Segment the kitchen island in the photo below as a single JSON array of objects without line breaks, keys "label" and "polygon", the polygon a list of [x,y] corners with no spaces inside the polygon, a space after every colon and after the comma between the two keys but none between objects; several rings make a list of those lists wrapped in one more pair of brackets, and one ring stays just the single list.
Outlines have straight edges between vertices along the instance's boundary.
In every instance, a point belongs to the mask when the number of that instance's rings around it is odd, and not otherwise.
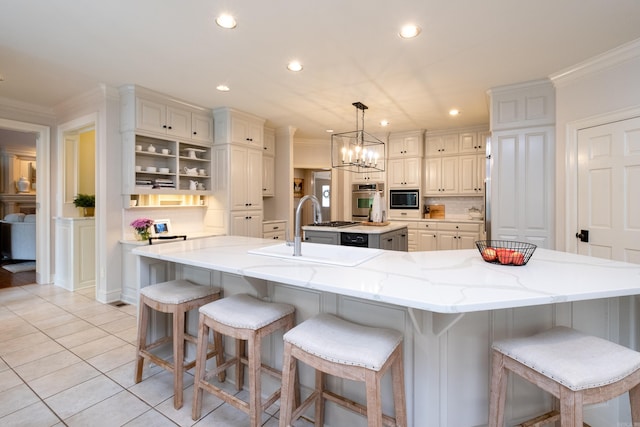
[{"label": "kitchen island", "polygon": [[[320,312],[330,312],[359,323],[403,331],[408,414],[412,426],[477,426],[486,424],[488,416],[489,348],[494,339],[530,334],[561,323],[636,348],[637,338],[635,313],[639,308],[635,297],[640,291],[640,266],[548,250],[538,249],[527,266],[518,267],[490,264],[483,261],[476,250],[425,252],[378,251],[376,255],[354,267],[350,267],[249,254],[248,251],[272,245],[272,240],[226,236],[136,248],[133,252],[138,255],[139,287],[174,278],[186,278],[202,285],[220,285],[225,295],[246,292],[275,301],[287,302],[296,306],[298,323]],[[509,388],[507,422],[519,422],[549,409],[549,399],[536,388],[515,379]],[[623,398],[585,411],[586,421],[593,425],[610,425],[615,421],[622,423],[629,421],[628,405]],[[361,420],[337,409],[330,409],[327,425],[362,425]],[[267,362],[281,365],[281,340],[278,336],[269,346]],[[363,390],[350,383],[333,383],[353,399],[363,399]],[[387,377],[383,383],[384,410],[392,412],[390,384]],[[301,383],[307,387],[313,382],[312,372],[302,369]]]},{"label": "kitchen island", "polygon": [[406,223],[398,222],[391,222],[387,221],[383,223],[349,222],[334,221],[326,223],[307,225],[302,227],[305,242],[364,247],[391,250],[404,251],[408,251],[408,232]]}]

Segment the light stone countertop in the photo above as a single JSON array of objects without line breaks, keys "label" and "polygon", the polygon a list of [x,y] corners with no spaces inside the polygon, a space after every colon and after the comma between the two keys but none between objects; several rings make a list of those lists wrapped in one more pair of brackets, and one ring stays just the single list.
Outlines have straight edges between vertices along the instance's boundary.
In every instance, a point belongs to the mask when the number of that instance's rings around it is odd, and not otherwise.
[{"label": "light stone countertop", "polygon": [[387,232],[398,230],[407,227],[406,222],[390,222],[390,224],[385,226],[363,225],[357,225],[342,227],[315,226],[311,225],[302,226],[302,230],[309,231],[320,231],[341,233],[344,232],[351,233],[374,234],[383,234]]},{"label": "light stone countertop", "polygon": [[[484,262],[476,250],[416,252],[383,251],[377,256],[355,267],[345,267],[295,260],[248,254],[249,250],[274,245],[273,240],[233,236],[218,236],[135,248],[132,253],[146,257],[328,292],[440,313],[460,313],[605,298],[640,294],[640,265],[621,262],[538,248],[526,266],[503,266]],[[303,255],[305,245],[314,245],[303,241]],[[333,246],[326,245],[329,252]]]}]

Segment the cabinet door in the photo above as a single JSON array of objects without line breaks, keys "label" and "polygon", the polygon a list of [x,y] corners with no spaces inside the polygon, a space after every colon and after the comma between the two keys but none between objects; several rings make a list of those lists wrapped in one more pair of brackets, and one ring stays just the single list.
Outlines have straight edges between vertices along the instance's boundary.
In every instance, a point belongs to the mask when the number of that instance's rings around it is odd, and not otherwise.
[{"label": "cabinet door", "polygon": [[466,156],[460,156],[459,161],[460,176],[459,185],[459,192],[463,194],[476,194],[478,191],[478,156],[474,155],[468,155]]},{"label": "cabinet door", "polygon": [[450,135],[444,135],[442,139],[442,146],[440,154],[444,154],[448,155],[455,154],[459,153],[459,138],[458,134],[452,134]]},{"label": "cabinet door", "polygon": [[405,152],[405,146],[403,138],[397,137],[399,138],[390,138],[388,145],[389,149],[388,158],[395,158],[404,156]]},{"label": "cabinet door", "polygon": [[479,235],[475,233],[458,232],[458,244],[457,249],[476,249],[475,241],[479,240]]},{"label": "cabinet door", "polygon": [[421,168],[422,158],[408,158],[404,160],[404,179],[405,185],[416,188],[420,188],[421,180]]},{"label": "cabinet door", "polygon": [[274,156],[275,154],[275,132],[271,129],[264,129],[263,140],[263,146],[264,150],[263,154]]},{"label": "cabinet door", "polygon": [[433,230],[420,230],[418,233],[418,251],[433,251],[437,249],[437,233]]},{"label": "cabinet door", "polygon": [[230,209],[233,210],[238,210],[247,209],[248,205],[247,184],[248,176],[247,172],[248,158],[247,148],[232,146],[230,148],[229,171],[230,176],[229,185]]},{"label": "cabinet door", "polygon": [[457,232],[453,231],[438,231],[437,236],[437,250],[454,250],[458,248],[457,239]]},{"label": "cabinet door", "polygon": [[136,100],[136,128],[143,130],[159,133],[166,133],[166,107],[164,104],[138,97]]},{"label": "cabinet door", "polygon": [[247,232],[246,236],[251,237],[255,237],[262,238],[263,232],[262,226],[263,220],[262,211],[249,211],[247,214],[248,219],[247,220]]},{"label": "cabinet door", "polygon": [[477,138],[477,134],[472,132],[470,133],[461,133],[459,136],[459,141],[460,153],[476,153],[478,149]]},{"label": "cabinet door", "polygon": [[404,185],[404,159],[395,159],[389,160],[388,167],[388,173],[389,183],[390,187],[399,187]]},{"label": "cabinet door", "polygon": [[247,195],[247,202],[250,209],[262,209],[262,181],[263,177],[262,170],[262,151],[251,149],[247,149],[247,163],[245,167],[246,175],[245,180],[247,187],[246,193]]},{"label": "cabinet door", "polygon": [[429,158],[425,160],[425,184],[424,188],[426,194],[435,195],[441,194],[441,186],[442,164],[441,158]]},{"label": "cabinet door", "polygon": [[443,193],[448,193],[452,194],[458,192],[458,157],[443,157],[442,160],[442,165],[441,188]]},{"label": "cabinet door", "polygon": [[248,137],[252,146],[261,147],[264,151],[264,145],[263,141],[264,133],[264,128],[262,124],[257,124],[250,122],[248,124]]},{"label": "cabinet door", "polygon": [[198,141],[213,143],[213,118],[207,115],[192,113],[192,121],[191,128],[192,132],[191,139]]},{"label": "cabinet door", "polygon": [[421,157],[423,152],[422,145],[422,141],[421,137],[417,136],[412,136],[403,138],[404,144],[405,155],[410,156]]},{"label": "cabinet door", "polygon": [[263,233],[262,226],[262,214],[258,211],[232,211],[230,214],[230,235],[254,237],[262,237]]},{"label": "cabinet door", "polygon": [[[308,230],[303,230],[304,235],[303,239],[305,242],[314,243],[335,245],[339,245],[340,241],[340,233],[326,231],[316,232]],[[292,252],[293,254],[293,247]]]},{"label": "cabinet door", "polygon": [[167,115],[166,119],[167,133],[168,135],[186,138],[191,138],[191,113],[192,112],[172,107],[167,107]]},{"label": "cabinet door", "polygon": [[263,156],[262,191],[262,196],[274,196],[274,192],[275,178],[274,174],[275,172],[275,158],[271,156]]},{"label": "cabinet door", "polygon": [[388,232],[390,233],[386,233],[379,236],[380,241],[379,242],[379,249],[390,250],[395,250],[394,248],[394,244],[397,239],[397,237],[394,232]]},{"label": "cabinet door", "polygon": [[425,148],[425,152],[427,156],[437,156],[441,154],[442,144],[442,136],[431,136],[426,138]]}]

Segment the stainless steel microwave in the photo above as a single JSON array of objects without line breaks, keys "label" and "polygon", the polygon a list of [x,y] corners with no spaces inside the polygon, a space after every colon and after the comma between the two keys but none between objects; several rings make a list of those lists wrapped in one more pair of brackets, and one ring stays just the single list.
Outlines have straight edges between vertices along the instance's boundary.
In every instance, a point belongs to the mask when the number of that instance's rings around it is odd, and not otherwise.
[{"label": "stainless steel microwave", "polygon": [[420,207],[419,189],[404,189],[402,190],[390,190],[389,205],[390,209],[406,209],[408,210],[413,209],[418,210]]}]

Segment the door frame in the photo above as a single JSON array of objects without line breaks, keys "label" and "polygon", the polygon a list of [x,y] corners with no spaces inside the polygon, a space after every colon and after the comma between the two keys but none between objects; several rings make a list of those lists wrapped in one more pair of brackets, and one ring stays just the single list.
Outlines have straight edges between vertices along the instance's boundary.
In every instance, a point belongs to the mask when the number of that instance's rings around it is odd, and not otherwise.
[{"label": "door frame", "polygon": [[566,195],[565,202],[565,251],[574,253],[578,253],[578,247],[575,235],[578,225],[578,132],[582,129],[603,125],[614,122],[622,121],[636,117],[640,117],[640,107],[633,107],[614,111],[570,122],[566,124],[566,142],[565,163],[566,167],[565,176]]},{"label": "door frame", "polygon": [[50,221],[51,215],[51,182],[47,178],[51,176],[50,165],[51,128],[47,126],[7,119],[0,118],[0,128],[16,131],[36,134],[36,169],[40,178],[38,184],[39,189],[36,189],[36,284],[47,284],[52,282],[51,269],[51,225]]}]

